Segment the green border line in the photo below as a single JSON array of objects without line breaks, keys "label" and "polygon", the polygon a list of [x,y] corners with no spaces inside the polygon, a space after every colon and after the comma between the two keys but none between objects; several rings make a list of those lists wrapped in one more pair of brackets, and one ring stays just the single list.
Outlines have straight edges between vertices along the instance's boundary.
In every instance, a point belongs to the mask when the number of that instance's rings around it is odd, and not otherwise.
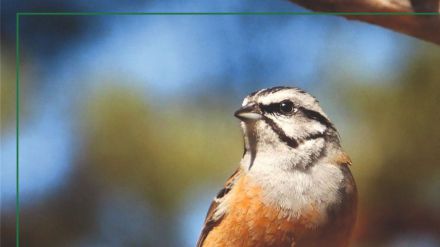
[{"label": "green border line", "polygon": [[94,16],[117,15],[306,15],[331,15],[354,16],[359,15],[366,16],[368,15],[373,16],[426,16],[439,15],[439,12],[289,12],[284,12],[16,12],[20,16]]},{"label": "green border line", "polygon": [[19,184],[19,114],[20,104],[19,106],[20,88],[20,60],[19,37],[20,15],[18,12],[16,15],[16,246],[18,247],[20,238],[19,234],[20,232],[20,217]]},{"label": "green border line", "polygon": [[200,16],[215,15],[226,15],[230,16],[249,15],[282,15],[287,16],[291,15],[314,16],[318,15],[323,16],[330,16],[334,15],[343,16],[418,16],[436,16],[440,15],[440,12],[16,12],[16,247],[19,247],[20,242],[20,215],[19,180],[19,129],[20,91],[20,48],[19,44],[20,36],[19,30],[21,16],[105,16],[112,15],[116,16],[163,15],[196,15]]}]

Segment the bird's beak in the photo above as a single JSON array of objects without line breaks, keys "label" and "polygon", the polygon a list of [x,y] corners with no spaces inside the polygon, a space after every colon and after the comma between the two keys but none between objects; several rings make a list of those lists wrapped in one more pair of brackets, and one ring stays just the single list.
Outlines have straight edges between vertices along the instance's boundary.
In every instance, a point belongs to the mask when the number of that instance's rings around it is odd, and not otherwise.
[{"label": "bird's beak", "polygon": [[258,120],[262,118],[262,113],[257,104],[250,104],[252,105],[248,105],[244,106],[235,112],[234,115],[236,117],[243,121],[253,121]]}]

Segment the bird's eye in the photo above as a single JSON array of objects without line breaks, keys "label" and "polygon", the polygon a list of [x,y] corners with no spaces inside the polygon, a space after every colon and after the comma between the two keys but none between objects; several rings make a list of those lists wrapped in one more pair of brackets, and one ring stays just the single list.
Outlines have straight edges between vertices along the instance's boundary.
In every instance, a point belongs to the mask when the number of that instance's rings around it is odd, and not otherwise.
[{"label": "bird's eye", "polygon": [[295,108],[293,102],[286,100],[284,101],[282,101],[279,105],[279,109],[280,113],[285,114],[290,114],[294,112],[295,110]]}]

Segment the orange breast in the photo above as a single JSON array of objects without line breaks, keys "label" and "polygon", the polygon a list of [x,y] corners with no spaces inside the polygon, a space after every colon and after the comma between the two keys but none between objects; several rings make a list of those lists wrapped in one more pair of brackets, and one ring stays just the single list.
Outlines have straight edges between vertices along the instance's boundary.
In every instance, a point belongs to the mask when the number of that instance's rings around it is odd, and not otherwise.
[{"label": "orange breast", "polygon": [[317,226],[316,223],[322,216],[315,208],[312,201],[308,209],[302,211],[301,215],[297,217],[288,217],[286,212],[282,212],[280,208],[271,207],[263,203],[263,192],[261,188],[248,177],[242,176],[236,183],[234,187],[228,194],[228,210],[219,223],[208,234],[203,245],[205,247],[262,247],[270,246],[285,247],[289,246],[304,247],[319,247],[323,246],[332,247],[341,247],[348,246],[351,232],[355,221],[356,205],[356,193],[355,189],[343,199],[341,203],[328,219],[327,222]]},{"label": "orange breast", "polygon": [[296,246],[297,241],[308,235],[316,233],[316,229],[308,227],[320,217],[319,213],[311,205],[309,210],[305,210],[299,218],[288,218],[279,208],[269,207],[262,203],[262,190],[247,177],[241,178],[236,184],[230,194],[229,205],[228,210],[221,222],[209,233],[203,245],[205,246]]}]

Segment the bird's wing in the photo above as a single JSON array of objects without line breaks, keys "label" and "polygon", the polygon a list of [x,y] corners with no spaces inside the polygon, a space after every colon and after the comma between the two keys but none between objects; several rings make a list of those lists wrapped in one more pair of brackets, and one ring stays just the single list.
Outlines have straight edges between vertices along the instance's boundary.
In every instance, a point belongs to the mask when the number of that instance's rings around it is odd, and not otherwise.
[{"label": "bird's wing", "polygon": [[208,211],[201,234],[197,243],[197,247],[201,247],[204,241],[212,229],[220,223],[226,211],[222,210],[218,210],[220,205],[224,202],[225,198],[227,198],[229,193],[240,176],[241,174],[239,167],[228,179],[225,184],[223,188],[218,192],[216,196],[213,200]]}]

